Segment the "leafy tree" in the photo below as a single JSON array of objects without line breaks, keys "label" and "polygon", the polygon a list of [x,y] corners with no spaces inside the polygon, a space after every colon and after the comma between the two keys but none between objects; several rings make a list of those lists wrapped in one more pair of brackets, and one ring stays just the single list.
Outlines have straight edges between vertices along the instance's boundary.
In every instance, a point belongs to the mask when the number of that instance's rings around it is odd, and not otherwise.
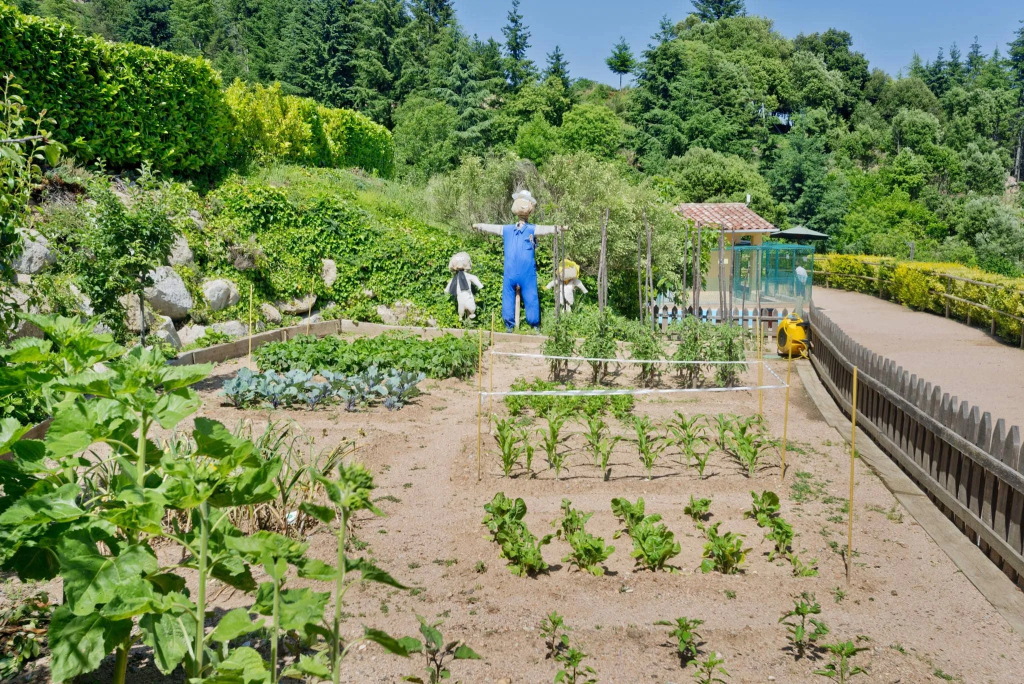
[{"label": "leafy tree", "polygon": [[536,71],[533,62],[526,56],[530,46],[529,40],[531,35],[528,28],[523,22],[523,15],[519,12],[520,0],[512,0],[512,7],[507,16],[508,23],[501,29],[505,39],[505,52],[504,69],[509,86],[513,91],[517,91],[535,77]]},{"label": "leafy tree", "polygon": [[623,36],[620,40],[614,47],[611,55],[607,58],[606,63],[610,70],[619,76],[619,86],[621,90],[623,76],[630,73],[635,69],[637,64],[630,47]]},{"label": "leafy tree", "polygon": [[571,79],[569,73],[569,64],[561,50],[560,46],[556,45],[553,51],[547,55],[547,64],[542,76],[544,80],[553,77],[557,78],[562,81],[564,87],[567,89],[571,86]]},{"label": "leafy tree", "polygon": [[671,19],[667,15],[663,15],[659,22],[659,29],[657,33],[652,36],[652,40],[658,45],[673,40],[678,37],[675,26]]},{"label": "leafy tree", "polygon": [[581,104],[566,113],[560,130],[560,138],[563,146],[570,151],[589,151],[599,157],[611,157],[617,152],[623,140],[623,129],[621,120],[607,107],[591,104]]},{"label": "leafy tree", "polygon": [[691,0],[696,14],[703,22],[712,22],[737,16],[744,15],[746,11],[744,0]]},{"label": "leafy tree", "polygon": [[531,160],[540,165],[559,150],[559,139],[558,130],[547,121],[542,114],[538,113],[529,121],[520,127],[515,142],[516,153],[522,158]]},{"label": "leafy tree", "polygon": [[420,96],[413,96],[397,109],[394,116],[395,124],[394,132],[397,173],[425,181],[433,174],[450,170],[459,158],[455,136],[458,123],[458,111],[450,105]]}]

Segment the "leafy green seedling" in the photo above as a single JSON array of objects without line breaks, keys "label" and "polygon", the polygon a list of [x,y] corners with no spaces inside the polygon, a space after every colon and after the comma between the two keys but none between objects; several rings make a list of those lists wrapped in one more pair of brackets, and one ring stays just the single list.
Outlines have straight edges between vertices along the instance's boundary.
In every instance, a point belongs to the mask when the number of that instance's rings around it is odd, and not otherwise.
[{"label": "leafy green seedling", "polygon": [[814,648],[818,640],[828,634],[829,630],[825,623],[811,616],[820,615],[821,607],[812,594],[804,592],[794,600],[794,608],[782,614],[778,622],[787,626],[787,631],[791,649],[797,659],[803,658],[809,649]]},{"label": "leafy green seedling", "polygon": [[[705,466],[707,461],[706,453],[710,445],[705,436],[706,430],[706,424],[705,417],[701,414],[696,414],[688,418],[681,411],[674,411],[675,417],[666,425],[670,435],[666,439],[680,450],[680,456],[688,465],[697,457],[699,447],[704,449],[704,460]],[[700,470],[702,478],[703,467]]]},{"label": "leafy green seedling", "polygon": [[556,674],[554,680],[555,684],[597,684],[596,672],[592,667],[582,665],[583,660],[589,656],[581,650],[576,648],[570,648],[555,657],[562,667]]},{"label": "leafy green seedling", "polygon": [[724,660],[719,653],[715,652],[709,655],[705,660],[697,662],[697,670],[693,676],[695,680],[699,684],[726,684],[725,680],[717,675],[728,677],[728,673],[723,666]]},{"label": "leafy green seedling", "polygon": [[753,500],[752,507],[744,513],[744,517],[755,519],[760,527],[766,527],[770,525],[771,519],[777,516],[780,510],[780,500],[777,494],[766,490],[759,495],[755,492],[751,491],[751,495]]},{"label": "leafy green seedling", "polygon": [[724,451],[729,451],[730,435],[734,429],[735,422],[737,418],[735,415],[725,414],[718,414],[713,417],[714,426],[717,436],[717,444],[720,449]]},{"label": "leafy green seedling", "polygon": [[718,530],[721,523],[717,522],[704,530],[707,540],[704,545],[703,554],[704,559],[700,566],[701,571],[705,574],[715,570],[723,574],[736,574],[750,549],[743,548],[743,535],[729,532],[719,535]]},{"label": "leafy green seedling", "polygon": [[557,536],[566,538],[573,551],[561,560],[597,576],[601,576],[605,572],[601,565],[614,551],[614,546],[605,546],[604,540],[586,532],[584,526],[593,514],[584,514],[571,507],[571,502],[567,499],[563,499],[561,506],[563,513],[559,528],[556,532]]},{"label": "leafy green seedling", "polygon": [[587,430],[584,435],[589,450],[595,461],[595,465],[599,467],[605,480],[609,478],[608,462],[613,449],[623,437],[617,436],[608,436],[606,423],[598,416],[589,416],[587,424]]},{"label": "leafy green seedling", "polygon": [[564,617],[556,611],[554,611],[546,616],[539,626],[539,631],[544,640],[548,650],[546,658],[555,658],[562,652],[569,648],[569,638],[568,633],[572,629],[565,624]]},{"label": "leafy green seedling", "polygon": [[661,516],[657,514],[650,516],[645,516],[645,503],[643,498],[639,497],[636,504],[631,504],[627,499],[621,498],[612,499],[611,503],[612,513],[624,524],[624,529],[617,531],[612,538],[618,539],[624,531],[627,535],[632,535],[633,529],[642,521],[646,519],[652,522],[656,522],[661,520]]},{"label": "leafy green seedling", "polygon": [[816,566],[817,558],[811,558],[809,562],[805,564],[796,553],[792,553],[788,556],[792,566],[794,577],[813,577],[818,575],[818,570]]},{"label": "leafy green seedling", "polygon": [[851,659],[858,653],[869,649],[865,647],[857,647],[849,641],[825,645],[822,647],[832,656],[832,660],[822,669],[814,671],[814,674],[828,678],[838,684],[846,684],[855,676],[861,674],[867,674],[867,670],[862,667],[852,665]]},{"label": "leafy green seedling", "polygon": [[547,423],[546,430],[541,430],[542,444],[549,466],[554,469],[556,479],[560,479],[561,472],[564,468],[568,453],[560,449],[562,442],[561,431],[566,419],[556,411],[552,410],[545,416]]},{"label": "leafy green seedling", "polygon": [[747,477],[752,478],[764,460],[769,450],[776,447],[776,442],[761,434],[755,433],[740,435],[734,433],[733,442],[736,456],[740,463],[746,470]]},{"label": "leafy green seedling", "polygon": [[442,633],[437,629],[443,622],[428,623],[423,617],[417,615],[420,625],[420,632],[423,638],[423,642],[411,637],[404,637],[399,640],[408,653],[422,653],[426,659],[426,678],[415,676],[402,677],[404,681],[420,684],[438,684],[451,678],[450,663],[457,660],[480,660],[480,656],[462,642],[457,640],[445,643]]},{"label": "leafy green seedling", "polygon": [[773,561],[778,555],[788,556],[794,537],[794,532],[792,526],[780,517],[769,519],[769,527],[764,538],[774,543],[773,549],[769,551],[768,560]]},{"label": "leafy green seedling", "polygon": [[689,502],[684,508],[684,513],[692,518],[695,522],[700,523],[704,521],[709,514],[710,507],[712,500],[708,498],[695,499],[691,494]]},{"label": "leafy green seedling", "polygon": [[482,523],[491,531],[493,538],[501,547],[501,556],[509,561],[509,569],[515,576],[527,576],[546,571],[548,567],[541,553],[542,547],[550,543],[554,535],[547,535],[539,539],[529,531],[523,520],[527,511],[525,503],[521,498],[510,500],[500,491],[490,503],[484,506],[486,513]]},{"label": "leafy green seedling", "polygon": [[636,435],[636,442],[641,463],[647,472],[647,481],[652,479],[653,466],[664,450],[663,438],[654,432],[654,426],[647,416],[633,416],[632,425]]},{"label": "leafy green seedling", "polygon": [[703,624],[703,620],[681,617],[673,621],[666,620],[655,622],[654,625],[673,627],[669,635],[677,640],[677,647],[682,667],[698,657],[701,635],[695,631],[698,626]]},{"label": "leafy green seedling", "polygon": [[634,526],[630,534],[634,547],[631,555],[636,561],[637,566],[646,569],[656,571],[665,569],[667,562],[680,553],[681,545],[674,540],[674,535],[663,523],[655,522],[661,516],[648,516],[638,524]]}]

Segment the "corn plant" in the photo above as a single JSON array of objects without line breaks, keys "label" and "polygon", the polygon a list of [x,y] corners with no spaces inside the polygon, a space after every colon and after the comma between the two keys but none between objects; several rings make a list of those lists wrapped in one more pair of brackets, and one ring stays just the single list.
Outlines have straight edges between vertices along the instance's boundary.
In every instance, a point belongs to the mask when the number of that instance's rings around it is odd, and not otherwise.
[{"label": "corn plant", "polygon": [[697,523],[703,522],[709,514],[710,506],[712,502],[711,499],[705,498],[697,499],[691,494],[689,502],[684,508],[684,513],[693,519]]},{"label": "corn plant", "polygon": [[583,665],[583,660],[589,656],[580,649],[570,648],[556,656],[556,660],[560,663],[561,668],[556,674],[554,680],[555,684],[597,684],[596,672],[592,667]]},{"label": "corn plant", "polygon": [[803,658],[808,650],[814,648],[817,641],[829,633],[829,629],[824,622],[810,616],[821,615],[821,607],[814,595],[803,591],[794,601],[794,607],[790,610],[783,613],[778,622],[786,626],[791,649],[797,660]]},{"label": "corn plant", "polygon": [[513,575],[524,577],[546,571],[548,567],[544,561],[541,551],[542,547],[550,543],[554,535],[547,535],[538,540],[529,530],[523,521],[527,511],[525,502],[520,498],[513,500],[507,498],[504,493],[498,492],[490,503],[484,506],[486,514],[482,522],[491,532],[494,540],[501,548],[501,556],[509,561],[509,568]]},{"label": "corn plant", "polygon": [[851,660],[858,653],[869,649],[865,647],[857,647],[849,641],[825,645],[822,647],[832,656],[832,660],[822,669],[814,671],[814,674],[828,678],[838,684],[845,684],[858,675],[868,673],[867,669],[859,666],[853,666]]},{"label": "corn plant", "polygon": [[514,418],[510,417],[505,419],[496,419],[495,424],[495,437],[501,458],[504,477],[508,478],[519,462],[523,454],[524,449],[521,445],[521,432],[519,422]]},{"label": "corn plant", "polygon": [[754,433],[739,435],[734,435],[733,442],[735,454],[741,465],[745,467],[747,477],[752,478],[761,464],[770,449],[776,446],[776,442],[762,434]]},{"label": "corn plant", "polygon": [[728,677],[728,673],[723,666],[724,660],[719,653],[713,652],[703,661],[697,662],[697,669],[693,676],[695,680],[699,684],[726,684],[725,680],[721,679],[720,675]]},{"label": "corn plant", "polygon": [[[697,456],[697,450],[702,447],[706,450],[711,446],[705,436],[706,432],[706,424],[705,417],[701,414],[696,414],[688,418],[681,411],[674,411],[675,416],[666,426],[670,434],[666,439],[680,450],[680,456],[688,466]],[[703,467],[700,468],[701,478],[703,475]],[[703,463],[706,467],[706,458]]]},{"label": "corn plant", "polygon": [[750,549],[743,548],[743,535],[730,532],[719,534],[718,529],[721,523],[717,522],[704,530],[706,538],[703,551],[703,560],[700,566],[701,571],[706,574],[714,570],[724,574],[736,574]]},{"label": "corn plant", "polygon": [[720,413],[713,417],[714,426],[717,437],[717,445],[722,450],[727,452],[730,448],[730,436],[733,431],[737,417],[733,415]]},{"label": "corn plant", "polygon": [[524,459],[524,466],[527,472],[533,477],[532,462],[537,448],[530,442],[531,432],[526,425],[520,425],[518,433],[519,442],[521,446]]},{"label": "corn plant", "polygon": [[755,492],[751,491],[752,501],[753,499],[752,507],[748,511],[744,512],[744,518],[751,518],[757,521],[759,527],[766,527],[770,525],[770,521],[779,514],[780,506],[780,499],[776,493],[766,490],[759,495]]},{"label": "corn plant", "polygon": [[647,416],[633,416],[632,425],[636,435],[636,442],[641,463],[647,472],[647,480],[651,480],[653,467],[655,463],[665,448],[662,437],[654,433],[654,426]]},{"label": "corn plant", "polygon": [[592,416],[587,418],[587,431],[583,434],[588,448],[595,461],[595,465],[599,467],[605,480],[609,479],[610,473],[608,466],[610,455],[622,437],[618,436],[611,436],[607,435],[608,426],[600,416]]},{"label": "corn plant", "polygon": [[419,630],[423,638],[422,642],[412,637],[404,637],[399,641],[409,654],[420,653],[426,657],[426,677],[408,676],[403,678],[404,681],[420,684],[439,684],[451,678],[450,663],[457,660],[479,660],[480,656],[461,641],[445,641],[441,632],[437,629],[443,622],[428,623],[423,617],[416,615],[420,625]]},{"label": "corn plant", "polygon": [[544,451],[550,468],[554,468],[556,480],[560,478],[561,471],[566,467],[567,451],[562,451],[560,448],[564,440],[561,435],[561,430],[566,420],[559,412],[552,410],[546,416],[547,425],[545,430],[540,431]]},{"label": "corn plant", "polygon": [[565,624],[564,617],[560,615],[557,611],[553,611],[544,618],[539,626],[539,632],[544,640],[548,650],[546,658],[555,658],[562,652],[569,648],[569,638],[568,633],[572,629]]},{"label": "corn plant", "polygon": [[703,620],[680,617],[673,621],[665,620],[655,622],[654,625],[672,627],[669,635],[677,640],[677,649],[681,664],[685,668],[687,664],[698,657],[701,635],[695,630],[699,625],[703,624]]}]

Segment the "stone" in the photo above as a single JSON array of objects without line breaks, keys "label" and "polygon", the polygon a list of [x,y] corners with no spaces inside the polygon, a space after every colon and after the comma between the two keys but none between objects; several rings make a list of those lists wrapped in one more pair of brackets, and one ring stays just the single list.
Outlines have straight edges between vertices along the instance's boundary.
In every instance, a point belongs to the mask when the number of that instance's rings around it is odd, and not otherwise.
[{"label": "stone", "polygon": [[32,275],[40,272],[47,266],[56,262],[56,257],[50,249],[48,240],[36,231],[31,229],[23,233],[22,253],[13,261],[14,270],[18,273]]},{"label": "stone", "polygon": [[387,325],[398,325],[399,319],[393,310],[384,305],[378,305],[376,308],[376,312],[381,319],[382,322]]},{"label": "stone", "polygon": [[320,312],[314,312],[311,316],[302,318],[299,323],[299,325],[312,324],[323,322],[324,318]]},{"label": "stone", "polygon": [[328,288],[332,287],[337,280],[338,275],[336,261],[329,259],[322,259],[322,272],[321,274],[325,284]]},{"label": "stone", "polygon": [[[39,313],[39,307],[32,304],[30,295],[21,290],[16,288],[11,288],[10,295],[18,310],[27,313]],[[12,334],[12,338],[16,339],[26,337],[43,338],[45,333],[33,323],[19,319]]]},{"label": "stone", "polygon": [[375,292],[371,289],[363,289],[362,292],[363,296],[367,299],[371,299],[371,300],[375,298]]},{"label": "stone", "polygon": [[197,210],[189,210],[189,217],[193,222],[197,229],[202,230],[205,228],[205,223],[202,218],[200,214]]},{"label": "stone", "polygon": [[[121,305],[126,311],[126,326],[129,331],[137,334],[142,332],[139,298],[135,293],[121,296],[118,300]],[[152,332],[155,321],[155,318],[152,311],[148,307],[145,311],[145,321],[147,330]]]},{"label": "stone", "polygon": [[94,327],[92,332],[97,335],[104,334],[112,334],[112,330],[109,326],[104,323],[97,323]]},{"label": "stone", "polygon": [[228,249],[228,253],[233,265],[237,270],[242,271],[251,270],[256,268],[258,260],[262,259],[264,254],[261,248],[253,242],[231,245]]},{"label": "stone", "polygon": [[189,346],[194,344],[206,334],[206,327],[201,325],[187,325],[176,332],[180,341],[183,346]]},{"label": "stone", "polygon": [[299,299],[294,299],[288,302],[277,302],[276,306],[283,314],[292,315],[304,315],[308,313],[316,301],[316,295],[311,294]]},{"label": "stone", "polygon": [[264,318],[268,323],[275,324],[279,324],[283,321],[283,317],[280,311],[274,306],[268,303],[263,303],[261,306],[261,311]]},{"label": "stone", "polygon": [[76,285],[71,284],[68,289],[78,302],[78,310],[83,314],[87,316],[91,316],[95,315],[95,311],[91,305],[91,301],[89,297],[80,291]]},{"label": "stone", "polygon": [[211,311],[219,311],[237,304],[240,300],[240,295],[237,286],[233,283],[225,279],[217,279],[203,283],[202,288],[204,296]]},{"label": "stone", "polygon": [[169,266],[161,266],[149,274],[153,281],[153,285],[145,289],[145,298],[156,312],[175,320],[183,320],[192,308],[194,303],[191,295],[181,277]]},{"label": "stone", "polygon": [[170,254],[168,258],[168,263],[172,266],[194,266],[194,255],[185,236],[179,234],[172,245]]},{"label": "stone", "polygon": [[248,336],[248,329],[246,325],[239,321],[235,320],[222,323],[218,323],[211,326],[211,329],[216,332],[234,337]]},{"label": "stone", "polygon": [[168,343],[176,349],[180,349],[182,344],[172,321],[169,317],[161,316],[156,322],[154,327],[153,334]]}]

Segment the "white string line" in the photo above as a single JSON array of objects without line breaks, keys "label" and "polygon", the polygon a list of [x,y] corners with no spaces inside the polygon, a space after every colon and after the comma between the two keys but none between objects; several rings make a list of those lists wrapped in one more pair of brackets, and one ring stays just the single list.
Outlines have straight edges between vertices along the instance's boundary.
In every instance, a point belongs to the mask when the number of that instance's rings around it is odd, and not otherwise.
[{"label": "white string line", "polygon": [[502,352],[494,351],[493,356],[503,356],[540,359],[578,361],[609,363],[661,364],[672,365],[755,365],[762,362],[756,360],[744,361],[685,361],[665,359],[650,360],[618,358],[612,359],[593,358],[572,356],[551,356],[540,354]]},{"label": "white string line", "polygon": [[747,391],[771,389],[783,389],[788,386],[784,383],[780,385],[748,386],[738,387],[708,388],[656,389],[589,390],[566,390],[478,392],[482,402],[485,397],[532,396],[611,396],[634,395],[675,394],[681,393],[724,392]]}]

